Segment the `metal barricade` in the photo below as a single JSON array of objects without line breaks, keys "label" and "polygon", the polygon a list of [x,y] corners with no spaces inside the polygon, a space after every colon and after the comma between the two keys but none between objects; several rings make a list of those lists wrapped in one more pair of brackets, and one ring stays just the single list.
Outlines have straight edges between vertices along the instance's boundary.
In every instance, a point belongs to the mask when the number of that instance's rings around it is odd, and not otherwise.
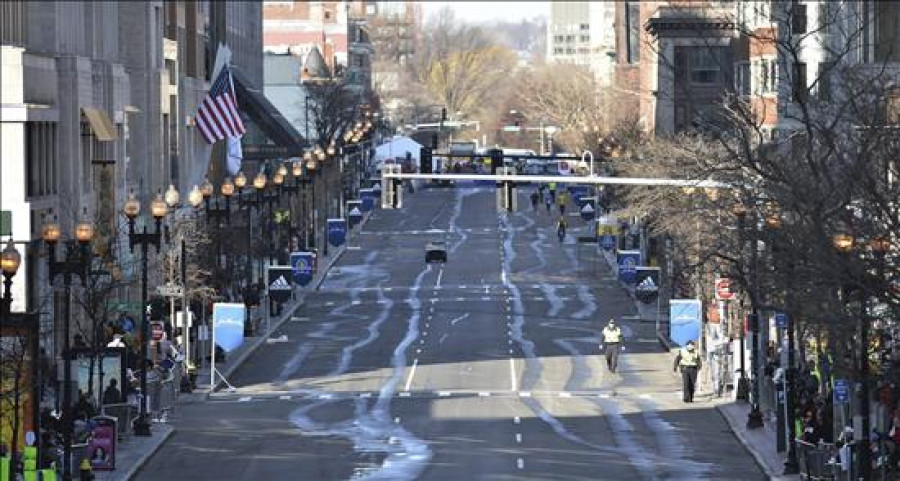
[{"label": "metal barricade", "polygon": [[131,425],[137,410],[134,405],[127,403],[116,403],[114,404],[107,404],[103,405],[102,412],[105,415],[115,417],[117,421],[117,433],[121,440],[125,438],[131,433]]},{"label": "metal barricade", "polygon": [[825,443],[813,444],[797,439],[795,444],[797,459],[801,476],[805,479],[813,481],[838,480],[840,475],[840,465],[836,463],[837,457],[837,449],[834,444]]}]

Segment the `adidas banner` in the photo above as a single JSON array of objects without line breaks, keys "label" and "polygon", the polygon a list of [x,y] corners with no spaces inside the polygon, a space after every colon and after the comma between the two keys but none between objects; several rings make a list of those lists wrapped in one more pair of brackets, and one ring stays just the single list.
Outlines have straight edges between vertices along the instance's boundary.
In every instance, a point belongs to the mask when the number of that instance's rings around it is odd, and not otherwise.
[{"label": "adidas banner", "polygon": [[659,292],[660,269],[657,267],[648,267],[640,266],[636,268],[636,278],[635,295],[638,300],[646,304],[651,304],[657,300]]},{"label": "adidas banner", "polygon": [[292,277],[292,268],[289,266],[268,266],[268,284],[267,288],[269,297],[276,302],[283,303],[290,300],[293,286]]}]

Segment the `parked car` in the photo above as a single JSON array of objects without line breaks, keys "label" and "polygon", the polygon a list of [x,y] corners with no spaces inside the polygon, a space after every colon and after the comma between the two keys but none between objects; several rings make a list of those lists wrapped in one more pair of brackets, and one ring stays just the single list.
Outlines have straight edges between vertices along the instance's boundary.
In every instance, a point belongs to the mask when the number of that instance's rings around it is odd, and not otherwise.
[{"label": "parked car", "polygon": [[425,259],[426,263],[440,261],[438,262],[447,263],[447,246],[445,241],[429,241],[426,245],[426,250]]}]

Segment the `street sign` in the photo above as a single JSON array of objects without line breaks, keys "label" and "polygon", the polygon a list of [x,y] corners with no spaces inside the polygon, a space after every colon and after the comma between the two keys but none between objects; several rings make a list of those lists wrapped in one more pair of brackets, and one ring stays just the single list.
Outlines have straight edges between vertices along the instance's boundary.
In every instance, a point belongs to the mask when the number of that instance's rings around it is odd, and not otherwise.
[{"label": "street sign", "polygon": [[834,381],[834,402],[838,404],[847,404],[850,399],[850,389],[848,381],[844,379],[838,379]]},{"label": "street sign", "polygon": [[153,341],[159,341],[163,339],[164,335],[164,326],[163,322],[158,321],[154,321],[150,323],[151,331],[151,337]]},{"label": "street sign", "polygon": [[784,313],[779,312],[775,314],[775,322],[777,327],[780,328],[786,328],[787,326],[787,315]]},{"label": "street sign", "polygon": [[731,285],[732,281],[728,278],[717,278],[715,281],[715,292],[716,300],[730,300],[734,298],[734,294],[731,290]]},{"label": "street sign", "polygon": [[169,284],[165,285],[157,286],[156,291],[158,295],[165,297],[183,297],[183,287],[176,285]]}]

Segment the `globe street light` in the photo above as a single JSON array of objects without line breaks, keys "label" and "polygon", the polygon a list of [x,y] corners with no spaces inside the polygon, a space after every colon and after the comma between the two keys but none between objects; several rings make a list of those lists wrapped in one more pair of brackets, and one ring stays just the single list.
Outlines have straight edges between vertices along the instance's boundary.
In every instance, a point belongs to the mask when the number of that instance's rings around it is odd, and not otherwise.
[{"label": "globe street light", "polygon": [[43,238],[48,250],[48,272],[51,285],[56,278],[62,276],[65,293],[64,308],[63,358],[64,362],[63,397],[63,429],[64,445],[63,480],[71,480],[71,449],[73,430],[72,395],[71,388],[71,364],[72,356],[70,351],[71,299],[72,276],[78,276],[83,285],[87,286],[87,279],[92,260],[89,245],[93,237],[93,227],[84,219],[78,222],[74,230],[77,246],[71,243],[68,244],[62,261],[56,260],[56,246],[60,238],[61,230],[55,218],[42,228]]},{"label": "globe street light", "polygon": [[142,365],[140,382],[141,386],[141,400],[139,416],[134,423],[134,434],[140,436],[151,436],[149,417],[147,410],[147,372],[149,368],[148,353],[150,331],[149,327],[148,296],[148,252],[149,246],[153,245],[158,253],[161,242],[162,227],[161,222],[168,212],[168,207],[160,193],[150,204],[150,213],[156,224],[156,228],[154,232],[149,231],[147,225],[143,225],[141,233],[135,230],[135,221],[141,210],[141,204],[131,191],[123,207],[123,211],[128,220],[129,249],[133,252],[136,244],[141,247],[142,285],[142,299],[141,308],[142,314],[141,337],[141,359]]}]

